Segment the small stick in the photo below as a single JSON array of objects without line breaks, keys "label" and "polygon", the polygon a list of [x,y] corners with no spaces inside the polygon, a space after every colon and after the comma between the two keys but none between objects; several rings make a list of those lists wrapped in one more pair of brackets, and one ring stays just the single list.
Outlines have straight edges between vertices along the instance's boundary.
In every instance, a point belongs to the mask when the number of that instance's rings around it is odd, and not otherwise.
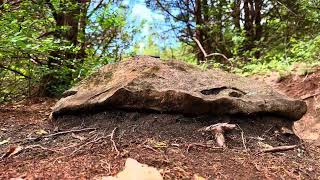
[{"label": "small stick", "polygon": [[105,138],[105,136],[99,137],[97,136],[99,135],[94,135],[91,141],[85,143],[81,145],[70,154],[70,156],[74,154],[78,151],[83,147],[88,145],[89,144],[96,142],[104,138]]},{"label": "small stick", "polygon": [[285,151],[292,150],[299,146],[300,145],[291,145],[287,146],[280,146],[264,149],[259,152],[261,153],[276,152]]},{"label": "small stick", "polygon": [[158,151],[151,147],[147,145],[144,145],[142,146],[153,151],[159,153]]},{"label": "small stick", "polygon": [[110,137],[110,141],[112,142],[114,148],[117,153],[117,157],[118,155],[119,157],[120,153],[117,148],[116,145],[115,141],[113,139],[114,134],[118,127],[115,127],[112,131],[108,136]]},{"label": "small stick", "polygon": [[245,144],[246,140],[244,138],[244,132],[241,127],[237,124],[238,127],[241,131],[241,136],[243,145],[246,151],[247,151],[246,142]]},{"label": "small stick", "polygon": [[320,92],[316,93],[311,95],[309,95],[302,97],[301,96],[301,100],[305,100],[316,96],[320,95]]},{"label": "small stick", "polygon": [[189,149],[193,146],[199,146],[208,148],[217,149],[223,149],[223,147],[217,147],[205,144],[197,143],[191,143],[193,144],[189,144],[187,147],[187,150],[185,151],[189,152]]},{"label": "small stick", "polygon": [[31,145],[24,148],[25,149],[29,149],[38,148],[49,151],[54,152],[60,154],[64,154],[56,150],[44,147],[38,144],[36,145]]},{"label": "small stick", "polygon": [[47,138],[55,136],[62,135],[70,133],[78,132],[89,131],[96,130],[96,128],[85,128],[83,129],[77,129],[65,131],[58,132],[53,134],[45,135],[47,136],[42,136],[42,138]]},{"label": "small stick", "polygon": [[63,131],[47,135],[43,136],[41,136],[34,138],[28,138],[24,140],[20,140],[13,142],[16,143],[23,143],[23,144],[33,141],[42,140],[40,139],[48,138],[52,137],[66,134],[76,132],[91,131],[96,130],[96,128],[86,128],[82,129],[78,129]]}]

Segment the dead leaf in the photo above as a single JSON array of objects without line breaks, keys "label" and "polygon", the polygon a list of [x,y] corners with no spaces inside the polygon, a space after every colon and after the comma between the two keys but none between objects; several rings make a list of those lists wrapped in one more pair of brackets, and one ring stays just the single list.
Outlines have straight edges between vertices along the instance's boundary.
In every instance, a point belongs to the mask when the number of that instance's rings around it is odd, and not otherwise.
[{"label": "dead leaf", "polygon": [[269,145],[269,144],[258,141],[260,142],[257,143],[259,147],[264,148],[271,148],[274,146]]},{"label": "dead leaf", "polygon": [[205,178],[197,174],[194,174],[193,179],[194,180],[207,180]]},{"label": "dead leaf", "polygon": [[76,139],[79,139],[81,141],[85,140],[86,138],[82,136],[77,135],[73,133],[72,132],[71,136]]},{"label": "dead leaf", "polygon": [[163,178],[160,173],[160,171],[153,167],[149,166],[145,164],[142,164],[135,160],[130,158],[129,157],[126,161],[124,169],[116,175],[114,176],[109,176],[97,178],[95,179],[104,180],[126,180],[130,179],[145,180],[163,180]]},{"label": "dead leaf", "polygon": [[10,157],[17,154],[23,150],[24,148],[25,147],[21,146],[17,145],[19,146],[14,146],[10,147],[8,151],[1,157],[1,159]]},{"label": "dead leaf", "polygon": [[42,129],[39,130],[34,133],[38,135],[40,136],[48,134],[48,132]]},{"label": "dead leaf", "polygon": [[147,141],[149,145],[155,148],[167,148],[168,146],[167,142],[163,141],[157,141],[153,139],[148,139]]}]

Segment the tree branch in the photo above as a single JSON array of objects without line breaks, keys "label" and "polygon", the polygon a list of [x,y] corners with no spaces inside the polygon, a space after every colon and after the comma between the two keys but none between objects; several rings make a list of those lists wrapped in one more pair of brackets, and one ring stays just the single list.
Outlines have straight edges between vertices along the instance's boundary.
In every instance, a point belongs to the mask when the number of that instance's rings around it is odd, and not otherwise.
[{"label": "tree branch", "polygon": [[96,11],[102,6],[104,0],[100,0],[96,7],[93,9],[87,17],[89,19],[95,12]]},{"label": "tree branch", "polygon": [[5,65],[0,64],[0,68],[8,70],[13,72],[24,77],[28,79],[33,79],[31,77],[26,75],[19,71],[8,67],[3,66]]},{"label": "tree branch", "polygon": [[172,17],[178,21],[181,21],[186,23],[187,24],[191,24],[189,22],[182,19],[180,19],[175,16],[170,12],[169,13],[169,9],[168,11],[159,0],[156,0],[158,5],[159,5],[162,10],[165,11],[168,15]]},{"label": "tree branch", "polygon": [[207,54],[204,49],[199,40],[194,37],[193,38],[193,39],[197,44],[200,49],[204,55],[206,59],[207,58],[213,56],[220,56],[222,57],[230,63],[231,67],[233,67],[233,65],[229,58],[228,58],[223,54],[219,53],[215,53]]}]

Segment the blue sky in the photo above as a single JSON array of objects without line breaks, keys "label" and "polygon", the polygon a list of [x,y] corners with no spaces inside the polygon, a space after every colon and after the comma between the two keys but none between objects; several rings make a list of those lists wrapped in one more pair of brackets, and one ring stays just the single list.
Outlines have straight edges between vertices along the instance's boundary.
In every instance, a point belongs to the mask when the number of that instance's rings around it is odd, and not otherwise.
[{"label": "blue sky", "polygon": [[146,36],[147,37],[151,34],[157,34],[162,36],[162,37],[158,39],[154,39],[155,42],[160,48],[166,46],[172,46],[176,45],[177,42],[175,37],[172,32],[168,32],[164,34],[170,27],[169,23],[165,21],[165,16],[163,15],[159,12],[155,12],[150,9],[146,7],[144,0],[125,0],[123,4],[128,5],[129,8],[128,13],[128,21],[129,23],[133,23],[134,26],[141,26],[141,22],[146,22],[142,25],[141,29],[141,33],[135,35],[134,40],[136,42],[140,42],[139,44],[141,49],[142,49],[146,46],[147,40]]}]

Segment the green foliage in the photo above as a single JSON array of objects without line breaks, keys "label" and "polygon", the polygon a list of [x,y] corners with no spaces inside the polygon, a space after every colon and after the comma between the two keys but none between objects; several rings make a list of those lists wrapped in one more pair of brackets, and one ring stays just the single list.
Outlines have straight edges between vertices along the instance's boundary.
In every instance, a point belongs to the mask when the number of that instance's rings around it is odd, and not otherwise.
[{"label": "green foliage", "polygon": [[[0,87],[0,101],[8,101],[25,97],[31,95],[48,95],[57,96],[72,85],[82,79],[88,74],[103,64],[106,64],[119,58],[119,54],[127,47],[136,29],[131,29],[125,30],[126,20],[125,8],[115,0],[113,4],[107,3],[102,5],[93,12],[87,9],[91,2],[96,6],[92,0],[87,3],[79,3],[83,1],[67,0],[52,0],[48,2],[40,0],[37,4],[30,0],[24,1],[8,1],[0,6]],[[76,39],[71,40],[74,32]],[[74,24],[70,23],[72,17],[74,22]],[[59,13],[59,17],[54,15]],[[63,18],[69,19],[67,22]],[[87,18],[90,13],[91,17]]]},{"label": "green foliage", "polygon": [[175,59],[184,61],[188,63],[196,65],[197,63],[197,61],[195,55],[192,51],[193,51],[193,48],[190,46],[184,43],[180,43],[175,47],[169,47],[162,50],[161,54],[161,58],[164,59]]},{"label": "green foliage", "polygon": [[275,71],[284,74],[293,70],[296,65],[299,64],[299,68],[297,73],[300,75],[305,75],[312,72],[313,66],[320,66],[320,35],[317,36],[305,38],[305,40],[298,40],[294,38],[290,38],[290,46],[279,48],[274,47],[268,52],[259,59],[253,59],[252,61],[243,64],[238,68],[234,70],[235,72],[246,75],[257,74],[266,74]]}]

